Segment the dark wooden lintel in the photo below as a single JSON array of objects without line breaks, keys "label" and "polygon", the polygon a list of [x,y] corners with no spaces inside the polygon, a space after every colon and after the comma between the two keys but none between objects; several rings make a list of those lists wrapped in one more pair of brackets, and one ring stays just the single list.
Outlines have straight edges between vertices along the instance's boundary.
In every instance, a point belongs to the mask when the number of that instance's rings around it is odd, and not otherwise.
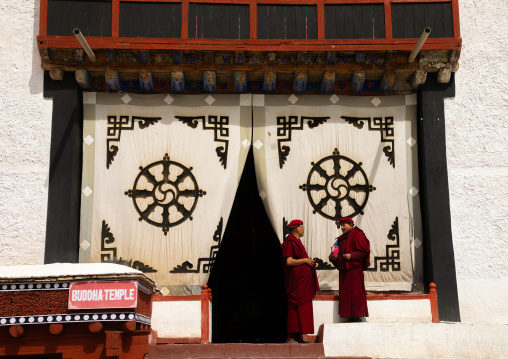
[{"label": "dark wooden lintel", "polygon": [[[132,63],[121,63],[109,64],[101,63],[88,66],[58,61],[51,62],[42,62],[42,68],[46,70],[54,68],[61,68],[65,71],[74,71],[79,68],[81,69],[85,68],[90,72],[101,72],[107,70],[115,70],[123,72],[138,72],[143,69],[149,69],[154,72],[161,71],[184,70],[182,71],[214,71],[229,72],[233,73],[239,71],[255,72],[272,70],[277,71],[297,71],[301,70],[310,71],[332,71],[348,73],[357,70],[371,71],[402,70],[409,70],[414,71],[422,68],[416,63],[395,65],[391,66],[387,64],[302,64],[247,64],[243,65],[233,64],[184,64],[162,63],[154,64]],[[436,72],[441,68],[433,67]]]}]

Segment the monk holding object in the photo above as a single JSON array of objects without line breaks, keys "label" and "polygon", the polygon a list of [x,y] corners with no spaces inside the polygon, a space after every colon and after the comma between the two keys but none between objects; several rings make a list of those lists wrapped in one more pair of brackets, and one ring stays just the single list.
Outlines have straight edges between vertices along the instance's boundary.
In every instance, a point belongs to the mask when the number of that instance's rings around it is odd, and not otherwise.
[{"label": "monk holding object", "polygon": [[338,220],[343,234],[338,237],[332,249],[329,259],[339,271],[339,316],[349,318],[349,322],[364,322],[368,314],[363,270],[369,267],[370,248],[370,244],[363,231],[357,227],[354,227],[354,222],[350,217],[345,217]]},{"label": "monk holding object", "polygon": [[300,239],[304,234],[304,228],[302,220],[292,220],[289,225],[290,233],[281,245],[285,278],[286,295],[288,299],[287,335],[287,343],[305,343],[302,336],[304,334],[310,334],[314,333],[313,307],[312,301],[319,287],[315,266],[315,261],[309,257]]}]

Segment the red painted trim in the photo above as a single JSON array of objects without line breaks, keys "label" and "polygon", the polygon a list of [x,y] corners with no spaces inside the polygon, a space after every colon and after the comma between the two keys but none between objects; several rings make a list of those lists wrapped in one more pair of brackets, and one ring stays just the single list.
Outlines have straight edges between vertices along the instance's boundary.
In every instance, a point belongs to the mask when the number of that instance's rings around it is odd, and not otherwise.
[{"label": "red painted trim", "polygon": [[263,4],[282,5],[303,5],[301,4],[308,5],[314,5],[316,4],[318,0],[306,0],[303,4],[301,0],[257,0],[258,5],[259,4]]},{"label": "red painted trim", "polygon": [[[381,294],[367,295],[366,298],[368,301],[383,300],[428,300],[430,301],[432,320],[433,323],[439,323],[439,318],[438,303],[436,287],[435,283],[429,283],[429,294]],[[338,301],[339,299],[338,295],[318,295],[312,300],[317,301]]]},{"label": "red painted trim", "polygon": [[157,344],[200,344],[202,339],[198,337],[194,338],[163,338],[157,337]]},{"label": "red painted trim", "polygon": [[120,1],[118,0],[112,0],[112,27],[111,32],[112,34],[112,38],[119,37],[119,25]]},{"label": "red painted trim", "polygon": [[321,40],[325,39],[325,24],[324,5],[324,1],[326,0],[318,0],[317,5],[317,24],[318,32],[317,36],[319,40]]},{"label": "red painted trim", "polygon": [[210,313],[211,293],[211,289],[206,285],[202,285],[201,302],[201,344],[210,344]]},{"label": "red painted trim", "polygon": [[204,3],[211,4],[209,3],[218,4],[249,4],[250,2],[250,0],[222,0],[218,1],[202,0],[193,0],[190,2],[195,3]]},{"label": "red painted trim", "polygon": [[385,38],[389,40],[393,39],[392,20],[392,16],[391,5],[390,0],[385,0],[384,3],[385,24]]},{"label": "red painted trim", "polygon": [[[176,50],[199,51],[236,51],[240,50],[260,52],[265,51],[398,51],[412,51],[418,39],[398,39],[394,40],[386,39],[346,40],[234,40],[212,39],[187,39],[183,41],[179,39],[139,38],[111,38],[87,37],[87,41],[93,49],[121,49],[132,50],[136,49],[149,50]],[[38,48],[81,48],[78,42],[74,37],[38,36]],[[427,39],[422,50],[461,50],[461,39],[441,38]]]},{"label": "red painted trim", "polygon": [[250,0],[250,39],[257,39],[257,4],[256,0]]},{"label": "red painted trim", "polygon": [[[382,300],[430,300],[432,299],[430,294],[376,294],[372,295],[366,295],[367,300],[373,301]],[[317,301],[337,301],[340,297],[337,295],[318,295],[312,300]]]},{"label": "red painted trim", "polygon": [[200,301],[201,299],[201,295],[188,295],[184,296],[153,296],[153,301],[161,302],[170,301]]},{"label": "red painted trim", "polygon": [[461,35],[460,33],[459,8],[458,0],[453,0],[452,3],[452,12],[453,20],[454,36],[456,39],[460,39]]},{"label": "red painted trim", "polygon": [[45,36],[47,33],[47,20],[48,4],[48,0],[41,0],[40,5],[40,10],[39,31],[39,36]]},{"label": "red painted trim", "polygon": [[182,3],[182,8],[181,35],[181,39],[187,39],[188,37],[188,27],[189,7],[189,1],[187,0],[183,0]]},{"label": "red painted trim", "polygon": [[433,323],[439,323],[439,317],[438,304],[436,287],[435,283],[431,282],[429,285],[429,291],[431,308],[432,320]]}]

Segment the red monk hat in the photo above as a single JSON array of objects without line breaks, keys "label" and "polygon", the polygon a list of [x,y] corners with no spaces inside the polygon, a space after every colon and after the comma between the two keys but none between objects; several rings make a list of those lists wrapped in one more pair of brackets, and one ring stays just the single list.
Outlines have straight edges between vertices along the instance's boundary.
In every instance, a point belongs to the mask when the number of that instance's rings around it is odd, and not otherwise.
[{"label": "red monk hat", "polygon": [[301,225],[303,225],[303,221],[302,221],[298,219],[294,219],[296,220],[292,220],[289,224],[288,227],[291,228],[295,228]]},{"label": "red monk hat", "polygon": [[354,221],[349,217],[342,217],[344,218],[340,218],[338,222],[339,224],[344,223],[349,223],[354,224]]}]

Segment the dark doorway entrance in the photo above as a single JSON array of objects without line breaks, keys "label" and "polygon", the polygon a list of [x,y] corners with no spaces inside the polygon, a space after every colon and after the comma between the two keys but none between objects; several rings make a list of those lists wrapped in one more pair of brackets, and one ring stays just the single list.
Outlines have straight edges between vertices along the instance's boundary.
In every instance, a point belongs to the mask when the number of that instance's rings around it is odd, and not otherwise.
[{"label": "dark doorway entrance", "polygon": [[208,282],[212,290],[213,305],[212,310],[212,342],[217,343],[235,343],[239,342],[256,343],[283,343],[286,338],[286,300],[284,286],[284,277],[281,259],[280,243],[270,223],[259,195],[256,181],[252,148],[249,152],[239,186],[218,254]]}]

